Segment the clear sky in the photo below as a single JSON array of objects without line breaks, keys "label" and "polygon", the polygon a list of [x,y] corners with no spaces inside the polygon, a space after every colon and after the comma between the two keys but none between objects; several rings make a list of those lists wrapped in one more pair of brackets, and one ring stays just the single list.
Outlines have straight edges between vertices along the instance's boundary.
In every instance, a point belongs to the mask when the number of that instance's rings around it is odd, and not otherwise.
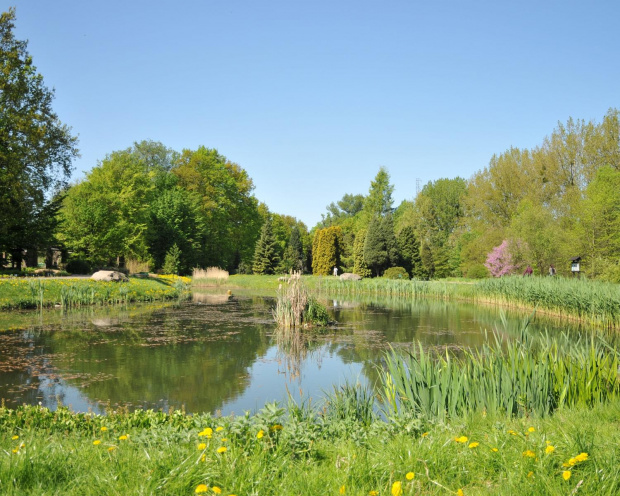
[{"label": "clear sky", "polygon": [[255,195],[274,212],[296,216],[312,228],[330,202],[339,200],[345,193],[366,193],[380,166],[387,167],[395,188],[395,205],[415,195],[417,177],[424,183],[444,177],[469,177],[487,165],[491,156],[513,146],[527,149],[539,145],[558,123],[571,117],[600,121],[609,107],[620,107],[620,1],[596,1],[499,1],[412,1],[181,0],[173,1],[0,0],[2,10],[16,6],[16,37],[29,40],[29,51],[47,86],[56,90],[55,111],[79,136],[80,159],[75,162],[77,180],[108,153],[131,146],[133,142],[151,138],[179,151],[205,145],[218,151],[247,170],[255,185]]}]

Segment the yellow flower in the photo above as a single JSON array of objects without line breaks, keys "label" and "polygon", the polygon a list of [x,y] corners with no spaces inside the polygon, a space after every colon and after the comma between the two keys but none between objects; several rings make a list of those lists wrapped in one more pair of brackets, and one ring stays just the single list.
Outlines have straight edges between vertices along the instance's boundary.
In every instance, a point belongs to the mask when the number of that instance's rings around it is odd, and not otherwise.
[{"label": "yellow flower", "polygon": [[217,449],[217,453],[225,453],[227,450],[227,448],[223,446]]},{"label": "yellow flower", "polygon": [[282,425],[278,424],[276,424],[271,427],[270,428],[271,431],[276,431],[281,430],[283,429]]},{"label": "yellow flower", "polygon": [[529,427],[528,430],[528,432],[532,433],[535,432],[535,428],[533,427]]},{"label": "yellow flower", "polygon": [[99,440],[95,440],[94,442],[93,440],[93,445],[96,445],[94,446],[101,444],[101,441]]},{"label": "yellow flower", "polygon": [[122,441],[122,440],[126,440],[128,439],[128,435],[121,435],[118,439]]},{"label": "yellow flower", "polygon": [[394,496],[402,496],[403,491],[402,490],[402,485],[401,481],[395,481],[392,486],[391,491],[391,495]]},{"label": "yellow flower", "polygon": [[533,471],[529,471],[531,472],[528,472],[527,477],[530,478],[533,476]]},{"label": "yellow flower", "polygon": [[513,430],[508,430],[507,432],[512,435],[515,436],[517,436],[517,433]]},{"label": "yellow flower", "polygon": [[218,486],[214,486],[212,489],[213,493],[217,494],[221,494],[222,490]]},{"label": "yellow flower", "polygon": [[565,471],[563,471],[562,476],[564,479],[564,480],[568,481],[570,479],[571,475],[571,471],[567,470]]},{"label": "yellow flower", "polygon": [[16,440],[20,438],[19,437],[18,435],[14,435],[13,437],[12,435],[12,440]]},{"label": "yellow flower", "polygon": [[198,434],[198,436],[203,437],[211,438],[213,431],[211,428],[208,427],[206,428]]},{"label": "yellow flower", "polygon": [[114,446],[112,446],[108,448],[108,451],[111,452],[115,450],[117,448]]},{"label": "yellow flower", "polygon": [[464,496],[464,494],[463,490],[459,488],[456,493],[457,495],[458,496]]},{"label": "yellow flower", "polygon": [[102,426],[100,430],[102,431],[100,432],[105,432],[109,429],[105,426]]},{"label": "yellow flower", "polygon": [[406,479],[410,481],[414,479],[415,475],[414,472],[408,472],[406,475]]},{"label": "yellow flower", "polygon": [[228,438],[222,438],[221,441],[224,442],[228,441]]},{"label": "yellow flower", "polygon": [[470,443],[468,447],[471,448],[475,448],[480,445],[479,444],[478,442],[474,442]]},{"label": "yellow flower", "polygon": [[257,438],[260,439],[264,436],[264,432],[261,428],[257,434]]},{"label": "yellow flower", "polygon": [[206,460],[206,454],[203,454],[200,459],[201,462],[205,462]]},{"label": "yellow flower", "polygon": [[342,485],[339,489],[339,493],[340,495],[344,495],[346,492],[345,485]]},{"label": "yellow flower", "polygon": [[368,496],[378,496],[379,492],[375,490],[371,490],[370,492],[369,490]]},{"label": "yellow flower", "polygon": [[216,432],[220,432],[221,431],[225,429],[221,426],[219,426],[216,428]]},{"label": "yellow flower", "polygon": [[463,436],[459,437],[455,437],[454,440],[459,443],[465,443],[469,440],[468,439],[466,436]]},{"label": "yellow flower", "polygon": [[491,447],[491,451],[496,452],[498,452],[498,448],[494,448],[496,447],[492,448]]},{"label": "yellow flower", "polygon": [[427,437],[429,434],[429,432],[425,432],[420,436],[423,437]]},{"label": "yellow flower", "polygon": [[207,446],[206,443],[200,443],[197,447],[197,449],[201,451],[205,449],[206,449]]},{"label": "yellow flower", "polygon": [[530,457],[534,458],[536,456],[534,452],[530,450],[527,450],[523,452],[523,456],[526,457]]},{"label": "yellow flower", "polygon": [[545,453],[548,454],[554,452],[555,448],[554,446],[550,445],[548,445],[545,449]]},{"label": "yellow flower", "polygon": [[207,492],[208,490],[208,486],[205,484],[200,484],[196,487],[195,492],[197,494],[202,494]]},{"label": "yellow flower", "polygon": [[578,462],[582,462],[587,460],[588,458],[588,454],[583,452],[581,453],[575,457],[575,460]]}]

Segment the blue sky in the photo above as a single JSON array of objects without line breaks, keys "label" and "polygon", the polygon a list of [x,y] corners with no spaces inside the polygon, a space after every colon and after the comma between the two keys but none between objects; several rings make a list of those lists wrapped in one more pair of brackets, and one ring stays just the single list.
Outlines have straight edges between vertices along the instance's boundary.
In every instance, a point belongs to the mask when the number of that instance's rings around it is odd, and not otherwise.
[{"label": "blue sky", "polygon": [[571,117],[599,121],[610,107],[620,107],[620,2],[616,1],[349,1],[169,1],[0,0],[3,11],[14,5],[17,10],[16,37],[29,40],[29,50],[48,87],[56,88],[55,111],[79,135],[81,156],[75,163],[74,179],[78,179],[112,151],[127,148],[134,142],[150,138],[178,151],[203,145],[218,151],[247,170],[255,184],[255,195],[274,212],[296,216],[312,228],[330,202],[339,200],[345,193],[366,193],[380,166],[388,168],[395,188],[395,204],[415,196],[417,177],[424,183],[444,177],[469,177],[487,165],[491,156],[513,146],[527,149],[539,145],[558,123]]}]

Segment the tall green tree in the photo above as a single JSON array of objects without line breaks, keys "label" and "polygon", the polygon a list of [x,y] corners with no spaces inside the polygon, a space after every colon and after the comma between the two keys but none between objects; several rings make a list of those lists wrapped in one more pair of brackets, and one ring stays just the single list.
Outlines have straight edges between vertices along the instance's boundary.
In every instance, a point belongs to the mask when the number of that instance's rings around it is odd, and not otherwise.
[{"label": "tall green tree", "polygon": [[401,230],[397,238],[403,267],[413,278],[423,278],[424,273],[421,266],[420,250],[420,246],[412,226],[408,225]]},{"label": "tall green tree", "polygon": [[279,260],[277,243],[273,234],[271,221],[267,220],[263,225],[261,229],[260,236],[256,244],[253,261],[252,269],[254,273],[259,275],[274,274],[278,265]]},{"label": "tall green tree", "polygon": [[286,273],[292,270],[297,271],[302,271],[304,267],[304,263],[305,259],[299,226],[293,225],[288,243],[288,244],[285,250],[283,262],[283,269]]},{"label": "tall green tree", "polygon": [[368,195],[364,201],[363,211],[368,222],[369,222],[375,217],[382,217],[393,211],[393,201],[392,196],[394,187],[390,182],[390,177],[386,167],[380,167],[379,171],[371,183]]},{"label": "tall green tree", "polygon": [[42,75],[38,73],[27,50],[27,42],[16,40],[13,33],[15,16],[15,9],[10,9],[0,15],[0,112],[0,249],[11,251],[19,264],[21,264],[21,248],[36,248],[36,244],[41,241],[42,225],[37,221],[41,218],[44,225],[49,221],[45,216],[50,194],[64,187],[70,175],[72,160],[78,155],[76,137],[72,136],[70,128],[60,122],[52,107],[54,92],[45,86]]},{"label": "tall green tree", "polygon": [[341,268],[341,260],[343,240],[342,237],[342,229],[338,226],[332,226],[332,227],[316,230],[313,241],[313,249],[312,270],[314,275],[331,275],[334,267]]}]

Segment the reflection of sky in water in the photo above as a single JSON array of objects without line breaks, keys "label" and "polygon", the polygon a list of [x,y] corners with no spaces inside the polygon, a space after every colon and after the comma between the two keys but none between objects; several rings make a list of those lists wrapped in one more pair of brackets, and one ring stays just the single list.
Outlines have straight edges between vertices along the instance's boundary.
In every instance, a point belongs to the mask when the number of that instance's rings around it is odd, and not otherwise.
[{"label": "reflection of sky in water", "polygon": [[221,409],[222,415],[234,414],[238,415],[247,410],[255,411],[263,407],[265,403],[265,398],[270,398],[266,402],[277,401],[284,406],[288,401],[289,393],[293,400],[299,405],[310,400],[315,404],[324,398],[326,392],[331,392],[334,386],[346,383],[344,382],[366,384],[366,380],[362,374],[362,365],[357,363],[344,365],[341,358],[332,351],[328,351],[326,345],[314,351],[301,362],[299,376],[291,377],[291,373],[287,370],[284,359],[276,346],[272,346],[262,358],[256,361],[248,372],[251,378],[251,382],[245,391],[238,397],[224,404]]},{"label": "reflection of sky in water", "polygon": [[83,412],[92,412],[98,414],[104,413],[104,409],[87,397],[82,390],[69,384],[65,381],[61,379],[52,379],[46,376],[39,376],[40,383],[37,397],[39,397],[41,405],[55,411],[59,404],[70,407],[72,411]]}]

